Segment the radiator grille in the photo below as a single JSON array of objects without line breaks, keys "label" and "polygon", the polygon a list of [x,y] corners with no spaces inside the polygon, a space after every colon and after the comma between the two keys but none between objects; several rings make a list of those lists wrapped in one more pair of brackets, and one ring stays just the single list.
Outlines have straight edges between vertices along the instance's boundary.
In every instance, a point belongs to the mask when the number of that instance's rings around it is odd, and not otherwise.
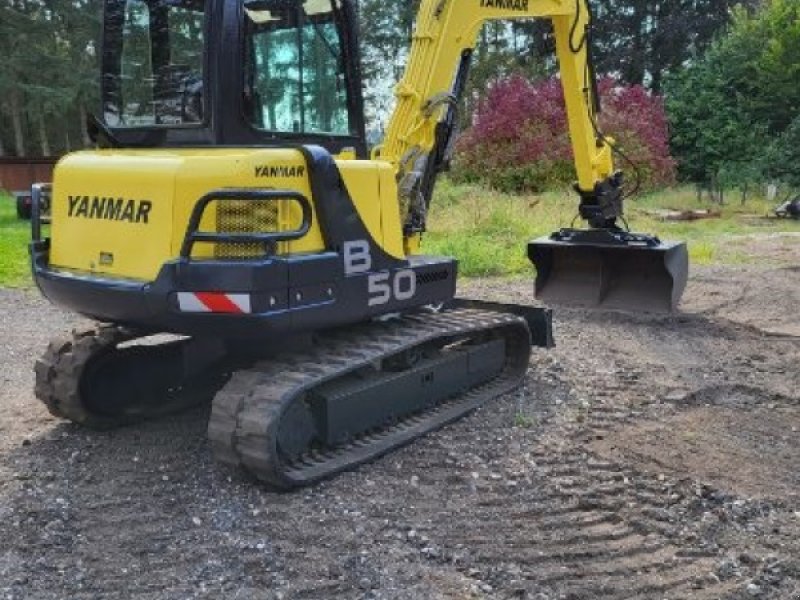
[{"label": "radiator grille", "polygon": [[[217,231],[221,233],[271,233],[278,232],[280,228],[279,215],[279,204],[274,201],[236,201],[216,202],[216,213]],[[215,257],[219,259],[242,259],[262,257],[267,253],[263,244],[237,244],[221,243],[215,245]]]}]

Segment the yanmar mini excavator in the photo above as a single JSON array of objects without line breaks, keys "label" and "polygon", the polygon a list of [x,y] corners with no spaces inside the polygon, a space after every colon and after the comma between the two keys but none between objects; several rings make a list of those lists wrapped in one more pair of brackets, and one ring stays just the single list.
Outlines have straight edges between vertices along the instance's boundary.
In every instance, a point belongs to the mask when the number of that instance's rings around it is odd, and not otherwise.
[{"label": "yanmar mini excavator", "polygon": [[[53,414],[93,428],[112,428],[214,399],[208,431],[216,458],[247,471],[271,487],[286,490],[309,484],[385,453],[459,417],[522,383],[532,346],[551,345],[549,310],[454,301],[457,260],[420,253],[435,181],[451,159],[457,114],[479,28],[492,19],[547,18],[553,23],[577,170],[581,214],[591,226],[585,230],[566,230],[530,245],[542,295],[594,304],[624,305],[668,310],[676,304],[686,280],[686,248],[622,230],[622,176],[613,169],[612,144],[595,126],[597,103],[590,57],[590,14],[584,0],[422,0],[405,74],[383,146],[366,154],[355,6],[348,0],[105,0],[102,52],[102,115],[90,118],[90,131],[99,149],[67,155],[57,166],[52,184],[34,187],[32,260],[36,284],[48,299],[103,324],[52,342],[36,366],[36,394]],[[51,231],[44,239],[39,214],[44,195],[51,198]]]}]

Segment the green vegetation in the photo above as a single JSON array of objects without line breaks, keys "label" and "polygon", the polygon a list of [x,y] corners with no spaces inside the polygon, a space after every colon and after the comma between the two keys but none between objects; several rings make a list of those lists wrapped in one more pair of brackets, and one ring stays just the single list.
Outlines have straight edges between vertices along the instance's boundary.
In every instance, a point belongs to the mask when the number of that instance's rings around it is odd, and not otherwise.
[{"label": "green vegetation", "polygon": [[[553,192],[535,196],[517,196],[504,194],[476,186],[457,185],[442,179],[437,190],[424,243],[425,252],[459,257],[461,274],[470,277],[529,274],[532,268],[526,256],[526,241],[546,235],[562,227],[569,227],[576,213],[577,200],[573,192]],[[678,188],[641,197],[627,203],[628,219],[633,230],[656,233],[663,239],[685,240],[689,243],[690,255],[693,264],[737,264],[762,260],[757,254],[748,254],[743,246],[749,235],[785,232],[800,232],[800,223],[766,218],[774,206],[764,200],[750,198],[744,206],[737,202],[723,206],[698,204],[694,189]],[[684,222],[665,222],[658,219],[658,211],[671,210],[680,211],[706,209],[722,211],[721,218]]]},{"label": "green vegetation", "polygon": [[522,413],[518,413],[515,417],[515,422],[514,420],[515,427],[522,429],[531,429],[537,426],[539,420],[534,416],[529,416]]},{"label": "green vegetation", "polygon": [[31,284],[27,245],[30,238],[29,222],[18,220],[13,199],[0,191],[0,285],[10,287],[27,286]]},{"label": "green vegetation", "polygon": [[[428,253],[454,256],[459,259],[461,275],[471,277],[530,275],[532,267],[526,256],[526,245],[529,240],[546,235],[562,227],[569,227],[575,215],[577,201],[573,193],[567,191],[525,196],[508,195],[477,186],[455,184],[443,178],[439,184],[430,217],[430,232],[425,236],[424,249]],[[722,206],[698,204],[694,189],[678,188],[641,197],[627,203],[630,226],[637,231],[656,233],[663,238],[688,241],[692,264],[733,264],[756,263],[766,259],[757,253],[750,253],[746,247],[749,236],[787,232],[800,233],[800,222],[765,218],[775,206],[762,199],[749,199],[745,205],[736,202]],[[12,199],[0,193],[0,286],[22,287],[31,285],[27,247],[30,223],[18,220]],[[658,217],[658,212],[668,210],[681,211],[707,209],[722,211],[721,218],[684,222],[663,222]]]},{"label": "green vegetation", "polygon": [[[697,56],[702,54],[712,41],[729,24],[732,7],[741,5],[752,9],[760,4],[762,0],[695,0],[691,3],[680,0],[604,0],[591,3],[595,16],[593,31],[594,57],[599,75],[612,74],[627,86],[645,85],[658,95],[665,77],[681,68]],[[545,19],[528,19],[509,22],[494,22],[486,24],[479,33],[462,108],[459,112],[463,129],[472,123],[472,115],[485,91],[497,81],[516,75],[534,81],[554,74],[552,26]],[[358,0],[361,25],[362,70],[365,78],[369,121],[374,126],[384,118],[391,101],[391,91],[403,71],[419,0]]]},{"label": "green vegetation", "polygon": [[795,0],[769,0],[755,14],[741,9],[735,11],[730,31],[715,42],[707,53],[668,79],[666,102],[672,130],[672,147],[684,178],[716,190],[733,187],[746,188],[762,182],[782,183],[792,188],[800,188],[800,171],[798,167],[800,130],[800,4]]},{"label": "green vegetation", "polygon": [[101,4],[98,0],[55,0],[46,4],[35,0],[0,2],[0,94],[0,156],[6,153],[16,156],[56,156],[70,150],[91,145],[85,130],[85,112],[99,110],[98,73],[101,54],[98,50]]}]

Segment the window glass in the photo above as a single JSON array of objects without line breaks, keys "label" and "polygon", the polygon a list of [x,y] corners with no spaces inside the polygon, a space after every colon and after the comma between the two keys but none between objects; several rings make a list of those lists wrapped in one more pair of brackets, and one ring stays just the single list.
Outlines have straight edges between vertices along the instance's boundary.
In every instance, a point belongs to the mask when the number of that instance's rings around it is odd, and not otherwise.
[{"label": "window glass", "polygon": [[204,16],[203,3],[194,1],[178,2],[167,0],[126,0],[121,7],[124,12],[117,39],[108,40],[107,45],[120,51],[119,72],[106,75],[117,78],[116,95],[105,103],[105,117],[107,124],[114,127],[144,127],[158,125],[188,125],[201,123],[203,119],[204,101],[203,86],[204,64]]},{"label": "window glass", "polygon": [[313,0],[305,2],[261,1],[245,3],[246,56],[245,106],[250,120],[257,127],[274,132],[350,135],[350,127],[347,106],[347,93],[340,36],[335,21],[337,7],[332,0]]}]

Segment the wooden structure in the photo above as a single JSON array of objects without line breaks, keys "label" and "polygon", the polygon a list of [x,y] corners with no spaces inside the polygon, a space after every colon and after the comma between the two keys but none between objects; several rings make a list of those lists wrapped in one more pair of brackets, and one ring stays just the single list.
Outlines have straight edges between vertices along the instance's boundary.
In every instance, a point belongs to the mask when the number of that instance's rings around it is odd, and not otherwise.
[{"label": "wooden structure", "polygon": [[34,183],[52,181],[53,170],[58,158],[6,158],[0,157],[0,189],[4,189],[9,192],[28,191]]}]

